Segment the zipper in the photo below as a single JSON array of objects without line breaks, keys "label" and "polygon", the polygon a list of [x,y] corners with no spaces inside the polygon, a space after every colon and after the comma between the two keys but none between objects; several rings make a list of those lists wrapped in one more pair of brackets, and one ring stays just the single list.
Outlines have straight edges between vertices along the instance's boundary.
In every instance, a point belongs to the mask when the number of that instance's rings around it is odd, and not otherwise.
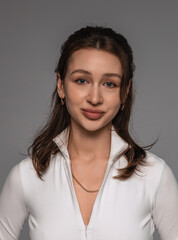
[{"label": "zipper", "polygon": [[111,169],[115,163],[122,155],[124,151],[128,148],[128,144],[125,144],[116,155],[114,155],[110,161],[107,169],[106,170],[105,174],[101,188],[103,188],[103,185],[105,184],[105,180],[106,181],[111,170]]},{"label": "zipper", "polygon": [[85,225],[85,234],[86,240],[87,240],[87,225]]},{"label": "zipper", "polygon": [[[109,164],[108,167],[109,168],[105,170],[107,171],[105,174],[101,188],[102,188],[105,183],[106,180],[112,167],[115,163],[122,155],[125,150],[129,147],[128,144],[125,144],[116,155],[112,157],[112,159]],[[67,166],[67,170],[70,181],[70,185],[73,186],[72,177],[71,172],[69,170],[70,166],[69,167],[68,164],[71,165],[70,164],[69,160],[69,156],[65,154],[62,153],[63,156],[65,160],[67,160],[68,163]],[[80,214],[81,220],[82,218],[80,210],[78,203],[76,194],[74,188],[72,188],[73,196],[75,196],[75,203],[78,207],[78,209]],[[85,225],[85,239],[87,240],[87,235],[88,225],[83,224]],[[95,199],[95,203],[96,201],[98,199]]]},{"label": "zipper", "polygon": [[112,158],[111,162],[112,162],[111,166],[112,165],[123,155],[123,151],[124,153],[129,147],[130,146],[126,143],[120,150],[117,154],[116,152],[116,155]]}]

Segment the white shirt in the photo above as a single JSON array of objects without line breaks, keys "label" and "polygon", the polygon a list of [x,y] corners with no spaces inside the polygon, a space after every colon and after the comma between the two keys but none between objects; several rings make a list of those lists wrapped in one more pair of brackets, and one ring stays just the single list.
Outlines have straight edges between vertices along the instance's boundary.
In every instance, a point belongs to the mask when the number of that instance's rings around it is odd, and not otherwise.
[{"label": "white shirt", "polygon": [[172,172],[165,161],[148,152],[147,153],[146,161],[152,165],[145,167],[141,167],[142,173],[139,175],[134,174],[124,182],[111,177],[118,175],[117,169],[126,166],[127,162],[123,156],[116,161],[116,156],[128,147],[127,143],[117,135],[115,131],[112,131],[111,140],[111,148],[110,155],[102,184],[95,200],[90,220],[88,226],[84,224],[74,188],[71,172],[69,155],[67,149],[68,132],[66,128],[63,132],[54,139],[60,150],[58,154],[51,157],[51,162],[46,172],[43,177],[44,181],[40,180],[35,171],[30,158],[26,158],[14,166],[11,170],[7,178],[0,196],[0,240],[17,240],[23,226],[24,221],[28,216],[29,229],[29,233],[32,240],[152,240],[155,227],[157,228],[162,240],[178,240],[178,188],[176,180]]}]

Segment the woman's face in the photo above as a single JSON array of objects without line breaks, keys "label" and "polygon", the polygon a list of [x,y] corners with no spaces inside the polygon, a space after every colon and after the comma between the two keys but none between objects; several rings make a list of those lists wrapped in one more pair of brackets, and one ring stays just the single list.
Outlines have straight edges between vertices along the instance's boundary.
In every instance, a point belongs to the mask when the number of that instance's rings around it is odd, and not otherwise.
[{"label": "woman's face", "polygon": [[64,81],[62,82],[58,74],[58,92],[60,97],[63,98],[65,97],[65,101],[67,109],[71,117],[71,124],[76,126],[76,125],[81,127],[88,131],[96,131],[110,124],[112,120],[117,113],[120,107],[121,102],[120,97],[120,90],[122,74],[122,70],[121,63],[118,57],[112,54],[105,51],[94,49],[81,49],[75,52],[74,52],[70,59],[66,75]]}]

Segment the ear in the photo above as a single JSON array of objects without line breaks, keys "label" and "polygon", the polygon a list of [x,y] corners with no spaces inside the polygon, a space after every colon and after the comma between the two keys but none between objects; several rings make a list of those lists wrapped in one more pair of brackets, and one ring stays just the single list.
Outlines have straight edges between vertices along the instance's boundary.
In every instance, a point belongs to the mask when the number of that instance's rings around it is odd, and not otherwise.
[{"label": "ear", "polygon": [[59,97],[63,99],[65,97],[64,88],[63,79],[62,81],[59,73],[57,73],[57,89]]}]

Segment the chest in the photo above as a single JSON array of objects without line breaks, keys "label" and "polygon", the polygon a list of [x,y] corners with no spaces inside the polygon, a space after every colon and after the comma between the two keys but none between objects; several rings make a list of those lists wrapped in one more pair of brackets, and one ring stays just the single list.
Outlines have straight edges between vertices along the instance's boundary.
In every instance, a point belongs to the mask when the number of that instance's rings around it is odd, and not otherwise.
[{"label": "chest", "polygon": [[[54,240],[61,239],[83,239],[87,240],[98,239],[114,239],[112,240],[121,239],[130,240],[134,234],[136,240],[152,240],[149,237],[154,230],[150,207],[149,195],[145,183],[132,180],[123,182],[119,182],[111,178],[118,173],[111,171],[107,176],[101,189],[100,187],[104,178],[105,170],[102,175],[92,174],[85,172],[83,176],[74,172],[75,177],[78,179],[87,190],[96,190],[100,188],[100,191],[95,193],[89,193],[83,190],[77,182],[69,175],[71,169],[64,166],[57,169],[58,171],[52,173],[51,177],[44,182],[40,182],[40,187],[36,184],[32,184],[31,191],[27,197],[28,201],[28,206],[30,210],[30,227],[31,235],[36,236],[32,239],[51,239],[51,235]],[[85,225],[88,225],[87,230],[85,229]]]},{"label": "chest", "polygon": [[[103,164],[103,166],[97,167],[100,169],[95,169],[93,172],[92,169],[85,169],[83,172],[76,168],[77,176],[78,177],[74,176],[73,171],[72,172],[73,181],[73,185],[78,203],[83,220],[84,224],[88,226],[90,219],[95,201],[102,183],[105,174],[106,168],[106,164]],[[73,169],[74,171],[74,166]]]},{"label": "chest", "polygon": [[96,199],[97,195],[97,193],[89,193],[84,191],[86,190],[82,190],[75,182],[74,185],[76,195],[80,210],[83,220],[84,224],[87,225],[89,224],[90,219],[94,203]]}]

